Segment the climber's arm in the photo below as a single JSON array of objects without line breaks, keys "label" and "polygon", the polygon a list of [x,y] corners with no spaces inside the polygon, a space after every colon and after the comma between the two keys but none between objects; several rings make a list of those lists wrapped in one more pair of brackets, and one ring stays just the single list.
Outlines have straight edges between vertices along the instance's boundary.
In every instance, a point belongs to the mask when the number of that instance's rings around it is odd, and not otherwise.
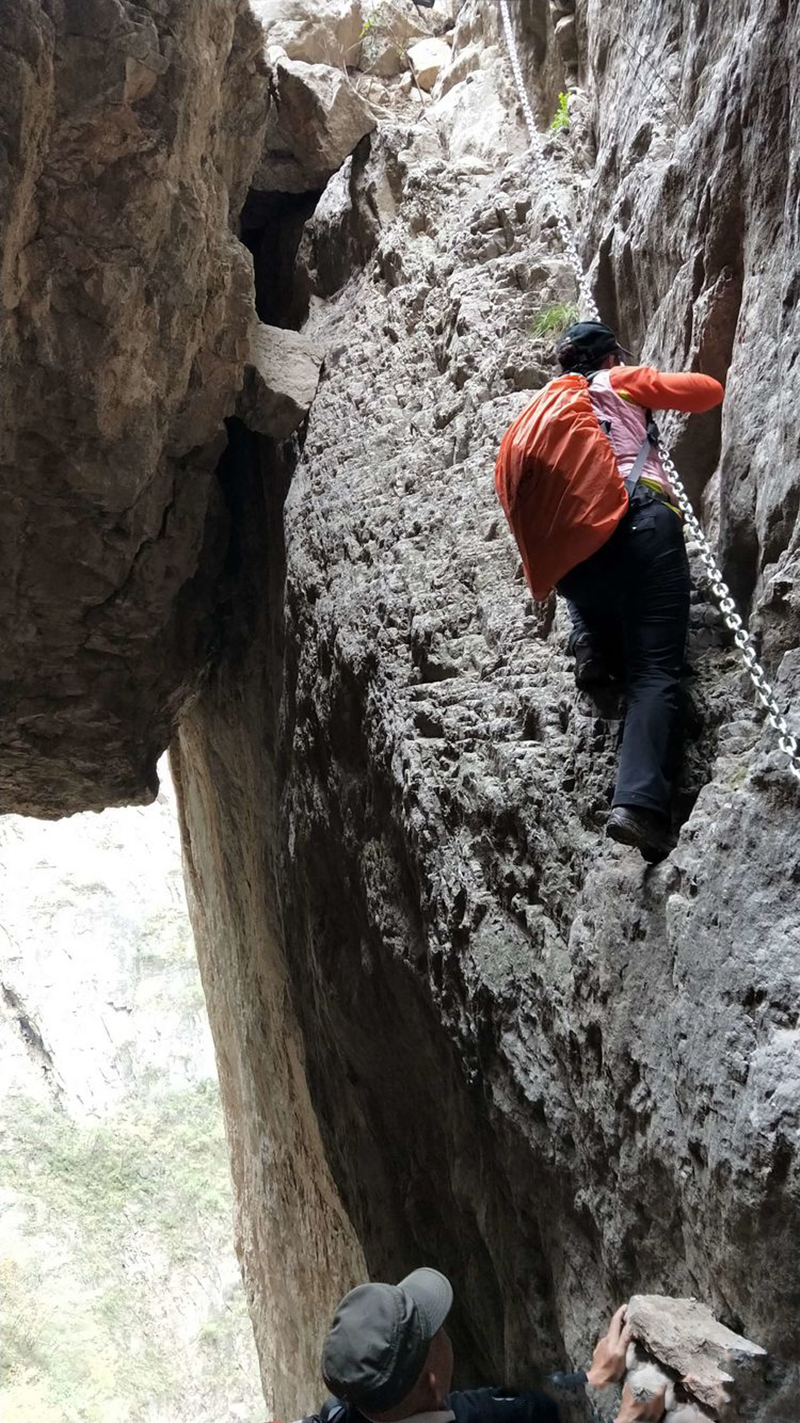
[{"label": "climber's arm", "polygon": [[623,398],[650,410],[675,410],[691,413],[705,412],[720,404],[724,396],[724,387],[712,377],[695,372],[675,373],[662,373],[646,366],[616,366],[609,371],[610,383],[615,392]]},{"label": "climber's arm", "polygon": [[[456,1423],[557,1423],[559,1416],[556,1404],[546,1395],[532,1390],[517,1392],[489,1388],[474,1391],[451,1394],[449,1401],[454,1412]],[[588,1383],[600,1390],[621,1379],[625,1370],[626,1352],[631,1336],[625,1322],[626,1306],[621,1306],[615,1313],[606,1332],[596,1345],[589,1370],[570,1374],[554,1374],[548,1382],[558,1390],[581,1388]],[[638,1417],[647,1418],[648,1414],[630,1414],[631,1420]]]},{"label": "climber's arm", "polygon": [[556,1404],[544,1394],[533,1390],[514,1391],[501,1388],[483,1388],[476,1390],[462,1391],[449,1394],[448,1402],[455,1416],[455,1423],[559,1423],[560,1416]]}]

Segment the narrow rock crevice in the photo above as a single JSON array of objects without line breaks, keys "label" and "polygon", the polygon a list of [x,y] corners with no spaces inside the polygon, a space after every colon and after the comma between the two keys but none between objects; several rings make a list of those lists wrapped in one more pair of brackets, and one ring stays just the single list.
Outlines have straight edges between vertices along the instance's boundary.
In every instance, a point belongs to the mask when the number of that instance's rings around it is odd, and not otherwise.
[{"label": "narrow rock crevice", "polygon": [[[405,45],[433,35],[433,56],[414,81],[392,32],[366,31],[358,0],[281,11],[265,0],[266,43],[245,8],[171,0],[151,23],[156,69],[129,68],[128,0],[97,0],[109,39],[78,72],[55,41],[64,24],[28,0],[9,52],[15,87],[32,111],[4,176],[11,378],[5,385],[9,549],[3,689],[8,805],[48,813],[151,795],[156,751],[172,735],[194,928],[219,1065],[237,1200],[237,1238],[271,1411],[294,1418],[319,1404],[319,1333],[338,1295],[367,1272],[389,1278],[426,1258],[453,1275],[462,1377],[529,1383],[537,1366],[584,1362],[611,1305],[635,1291],[701,1295],[715,1312],[788,1360],[797,1356],[798,1194],[796,784],[752,697],[694,548],[685,746],[674,853],[655,870],[603,838],[622,708],[575,692],[562,606],[532,604],[491,485],[500,434],[554,370],[552,343],[576,290],[547,194],[534,178],[494,3],[468,0],[430,18],[396,0]],[[721,419],[663,424],[794,727],[799,689],[798,436],[791,397],[800,319],[791,298],[798,266],[797,121],[786,91],[799,33],[782,0],[752,6],[568,1],[512,7],[531,95],[544,130],[568,84],[567,121],[547,131],[544,150],[605,316],[641,359],[666,368],[706,368],[727,382]],[[630,52],[642,44],[658,62],[643,76]]]}]

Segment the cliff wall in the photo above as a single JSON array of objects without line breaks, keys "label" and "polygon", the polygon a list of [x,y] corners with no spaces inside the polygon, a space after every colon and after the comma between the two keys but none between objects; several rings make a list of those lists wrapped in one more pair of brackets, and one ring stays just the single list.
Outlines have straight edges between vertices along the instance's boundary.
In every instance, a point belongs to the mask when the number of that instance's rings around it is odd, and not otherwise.
[{"label": "cliff wall", "polygon": [[[303,1050],[304,1076],[329,1168],[372,1273],[391,1276],[428,1257],[456,1281],[456,1328],[466,1375],[523,1379],[537,1363],[583,1358],[611,1303],[637,1288],[702,1296],[727,1321],[785,1355],[797,1353],[797,791],[759,717],[696,565],[677,852],[655,871],[601,838],[613,775],[620,708],[575,693],[566,659],[563,614],[531,605],[494,499],[490,472],[500,432],[551,370],[551,338],[533,334],[575,293],[544,196],[532,178],[493,6],[470,0],[457,10],[451,63],[418,120],[397,107],[330,185],[300,244],[296,279],[309,304],[305,328],[326,351],[325,371],[281,518],[270,456],[249,445],[246,503],[253,537],[253,478],[260,462],[269,511],[246,576],[248,608],[268,607],[238,674],[211,681],[180,733],[182,776],[199,777],[201,734],[216,787],[235,781],[238,825],[257,813],[269,931],[207,938],[215,985],[279,971]],[[791,31],[767,5],[742,16],[725,6],[579,6],[576,31],[580,76],[569,128],[548,138],[547,153],[579,231],[603,312],[646,360],[709,371],[729,382],[723,414],[671,430],[683,468],[788,706],[798,691],[794,433],[786,421],[794,310],[786,295],[794,254],[790,125],[775,122],[791,54]],[[250,988],[225,1011],[224,1042],[237,1041],[236,1091],[251,1097],[288,1018],[269,1010],[252,1026]],[[545,6],[515,14],[543,127],[567,74]],[[206,815],[191,798],[187,818],[197,876],[215,885],[243,839],[227,817],[215,847],[195,848]],[[287,1196],[306,1259],[314,1219]],[[283,1092],[259,1119],[285,1142]],[[285,1385],[301,1410],[317,1396],[313,1377]],[[288,1180],[309,1175],[306,1148],[283,1166]],[[238,1015],[245,1015],[248,1074],[242,1079]],[[268,1219],[248,1189],[246,1216]]]},{"label": "cliff wall", "polygon": [[[39,422],[9,465],[25,529],[64,508],[63,547],[79,550],[33,606],[46,558],[22,564],[10,583],[9,805],[44,812],[151,794],[153,757],[173,729],[193,913],[232,1146],[240,1243],[265,1376],[277,1412],[295,1415],[317,1401],[316,1352],[329,1304],[364,1269],[389,1276],[427,1257],[453,1275],[458,1303],[454,1321],[465,1376],[522,1379],[537,1365],[583,1358],[610,1305],[634,1290],[700,1294],[725,1321],[789,1358],[798,1356],[797,789],[761,720],[695,561],[678,849],[655,871],[602,840],[621,709],[575,693],[560,609],[530,604],[493,494],[491,466],[503,427],[551,373],[552,330],[575,294],[544,192],[531,176],[524,131],[490,0],[438,5],[424,24],[413,6],[262,4],[270,77],[244,11],[175,0],[151,16],[162,54],[180,24],[171,66],[111,102],[104,122],[157,135],[145,169],[166,220],[133,315],[150,320],[164,293],[188,291],[172,333],[181,358],[164,373],[146,341],[122,354],[131,392],[152,373],[130,463],[101,386],[110,362],[81,346],[83,404],[71,395],[69,354],[54,346],[56,403],[68,397],[70,425]],[[548,135],[546,147],[605,316],[647,360],[710,371],[728,384],[722,414],[670,428],[680,463],[787,709],[798,705],[796,377],[797,117],[791,90],[798,17],[786,3],[525,2],[513,10],[531,94],[544,129],[570,83],[570,125]],[[289,441],[232,419],[253,316],[273,327],[296,328],[326,360],[310,418]],[[15,67],[40,162],[67,56],[86,50],[102,66],[126,45],[87,46],[68,4],[51,32],[33,5],[41,45]],[[30,163],[8,167],[22,212],[8,250],[28,252],[35,202],[55,197],[44,234],[71,222],[66,160],[49,186]],[[13,358],[41,367],[39,296],[14,302],[6,326]],[[415,85],[401,58],[423,25],[450,47],[431,90]],[[125,474],[123,528],[96,470]],[[91,484],[89,501],[50,497],[72,468]],[[125,545],[99,592],[83,582]],[[105,171],[97,156],[79,172],[81,194]],[[6,422],[14,430],[34,407],[15,399]],[[97,264],[114,288],[114,242]],[[17,649],[38,625],[38,661]],[[78,127],[78,165],[92,136]]]}]

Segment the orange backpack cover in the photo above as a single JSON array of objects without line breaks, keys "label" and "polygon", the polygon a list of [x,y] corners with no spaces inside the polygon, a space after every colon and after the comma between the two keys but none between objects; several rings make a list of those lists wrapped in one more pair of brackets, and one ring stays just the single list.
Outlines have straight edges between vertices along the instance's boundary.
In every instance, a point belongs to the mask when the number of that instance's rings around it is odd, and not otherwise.
[{"label": "orange backpack cover", "polygon": [[568,373],[555,379],[542,389],[505,432],[495,466],[495,489],[519,548],[529,587],[535,599],[544,600],[561,578],[608,540],[630,504],[611,444],[598,423],[585,377]]}]

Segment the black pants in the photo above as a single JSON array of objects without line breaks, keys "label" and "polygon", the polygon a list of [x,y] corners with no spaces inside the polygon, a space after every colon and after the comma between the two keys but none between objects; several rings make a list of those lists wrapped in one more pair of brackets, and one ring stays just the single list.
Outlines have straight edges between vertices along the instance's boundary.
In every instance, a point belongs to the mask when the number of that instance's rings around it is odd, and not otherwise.
[{"label": "black pants", "polygon": [[639,486],[634,493],[630,509],[606,544],[562,579],[558,588],[568,601],[575,634],[587,633],[602,646],[621,646],[623,652],[627,705],[614,805],[641,806],[666,815],[670,814],[679,707],[679,682],[687,630],[690,589],[688,562],[680,518],[651,492]]}]

